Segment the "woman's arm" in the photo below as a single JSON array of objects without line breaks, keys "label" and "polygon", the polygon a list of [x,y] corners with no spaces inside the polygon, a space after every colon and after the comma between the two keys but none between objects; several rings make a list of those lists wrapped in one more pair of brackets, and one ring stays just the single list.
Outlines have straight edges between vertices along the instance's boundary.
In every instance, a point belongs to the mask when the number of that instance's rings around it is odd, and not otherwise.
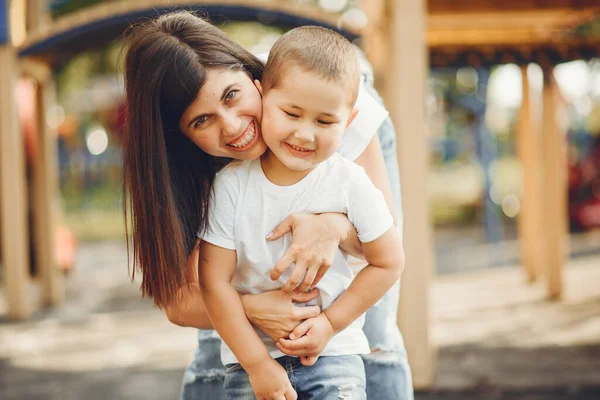
[{"label": "woman's arm", "polygon": [[197,243],[194,249],[188,260],[187,269],[188,285],[179,289],[175,298],[165,309],[166,314],[170,322],[177,325],[185,327],[194,327],[200,329],[214,329],[208,317],[198,282],[198,257],[199,247]]},{"label": "woman's arm", "polygon": [[[306,293],[293,293],[288,295],[279,290],[255,295],[240,295],[245,312],[250,322],[276,341],[281,338],[287,338],[290,332],[306,319],[319,315],[321,309],[317,306],[299,306],[295,304],[309,302],[318,296],[317,290]],[[214,328],[208,316],[198,281],[198,244],[194,250],[188,261],[187,270],[189,282],[188,287],[180,289],[176,297],[165,311],[170,322],[183,327],[193,327],[199,329],[210,329]]]}]

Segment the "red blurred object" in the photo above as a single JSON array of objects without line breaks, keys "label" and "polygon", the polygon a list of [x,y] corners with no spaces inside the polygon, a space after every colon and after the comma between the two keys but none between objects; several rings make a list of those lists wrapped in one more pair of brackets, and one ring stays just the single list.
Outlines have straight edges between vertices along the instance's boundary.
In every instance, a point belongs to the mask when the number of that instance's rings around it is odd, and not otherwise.
[{"label": "red blurred object", "polygon": [[596,138],[593,143],[591,151],[580,162],[569,165],[569,218],[571,230],[576,231],[584,231],[596,228],[600,228],[600,138]]}]

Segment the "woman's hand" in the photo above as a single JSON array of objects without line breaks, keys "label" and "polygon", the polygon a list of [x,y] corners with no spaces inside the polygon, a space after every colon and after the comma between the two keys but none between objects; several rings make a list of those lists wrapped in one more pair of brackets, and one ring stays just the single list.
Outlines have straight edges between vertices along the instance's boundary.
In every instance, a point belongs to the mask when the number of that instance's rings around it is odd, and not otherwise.
[{"label": "woman's hand", "polygon": [[310,288],[314,288],[328,270],[333,262],[335,254],[341,242],[357,232],[344,214],[337,213],[311,214],[295,213],[290,215],[285,219],[267,236],[267,240],[272,241],[278,239],[288,232],[292,232],[292,242],[282,257],[272,270],[270,276],[272,280],[278,279],[291,265],[296,264],[292,274],[283,288],[284,292],[289,293],[295,291],[301,294]]},{"label": "woman's hand", "polygon": [[287,294],[279,290],[267,292],[255,295],[241,295],[242,303],[248,319],[252,325],[258,328],[276,342],[282,338],[288,338],[290,333],[305,320],[320,315],[320,308],[317,306],[297,306],[292,302],[303,303],[316,299],[318,292],[316,289],[306,293],[297,293]]}]

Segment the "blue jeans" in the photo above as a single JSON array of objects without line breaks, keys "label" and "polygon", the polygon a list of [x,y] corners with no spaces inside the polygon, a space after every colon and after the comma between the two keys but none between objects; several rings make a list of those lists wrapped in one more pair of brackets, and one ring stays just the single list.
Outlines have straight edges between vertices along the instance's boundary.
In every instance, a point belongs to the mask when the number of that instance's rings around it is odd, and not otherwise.
[{"label": "blue jeans", "polygon": [[[298,358],[287,356],[276,359],[286,370],[291,383],[298,396],[298,400],[334,400],[345,399],[362,400],[366,399],[365,384],[365,372],[362,359],[356,355],[349,355],[345,356],[328,356],[320,357],[312,367],[306,367],[301,364]],[[227,399],[244,400],[252,400],[256,399],[247,374],[240,364],[232,364],[227,366],[224,388]]]},{"label": "blue jeans", "polygon": [[[368,399],[414,400],[411,373],[403,340],[400,332],[397,327],[397,313],[400,283],[398,281],[383,298],[366,313],[364,330],[372,350],[371,354],[363,356],[367,382],[366,390]],[[199,331],[198,335],[199,345],[194,359],[184,374],[182,389],[182,399],[208,400],[225,399],[225,394],[222,388],[225,375],[225,369],[220,360],[220,341],[214,337],[213,331]],[[396,141],[395,131],[391,119],[387,118],[379,129],[378,134],[397,212],[397,226],[402,229],[402,218],[400,180],[397,164]],[[364,76],[366,89],[377,99],[382,101],[373,88],[371,78]]]}]

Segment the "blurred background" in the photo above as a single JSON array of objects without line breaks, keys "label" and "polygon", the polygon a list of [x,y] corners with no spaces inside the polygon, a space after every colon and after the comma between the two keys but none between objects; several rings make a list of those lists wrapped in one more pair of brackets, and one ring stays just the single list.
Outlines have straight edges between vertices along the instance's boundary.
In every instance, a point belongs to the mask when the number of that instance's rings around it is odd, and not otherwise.
[{"label": "blurred background", "polygon": [[[129,282],[121,200],[121,142],[124,126],[122,33],[131,22],[181,6],[210,17],[236,41],[256,53],[267,51],[285,30],[301,24],[319,24],[338,29],[362,48],[373,66],[374,80],[396,123],[406,222],[405,235],[409,262],[403,284],[401,325],[414,369],[417,399],[600,399],[600,0],[503,1],[465,0],[446,1],[342,0],[234,1],[0,0],[0,156],[2,224],[0,252],[0,399],[77,398],[176,398],[183,371],[195,350],[196,331],[171,325],[163,314],[139,296],[139,282]],[[423,118],[404,122],[413,98]],[[422,85],[422,93],[409,92],[402,85],[411,79]],[[416,33],[408,39],[398,39],[402,33]]]}]

